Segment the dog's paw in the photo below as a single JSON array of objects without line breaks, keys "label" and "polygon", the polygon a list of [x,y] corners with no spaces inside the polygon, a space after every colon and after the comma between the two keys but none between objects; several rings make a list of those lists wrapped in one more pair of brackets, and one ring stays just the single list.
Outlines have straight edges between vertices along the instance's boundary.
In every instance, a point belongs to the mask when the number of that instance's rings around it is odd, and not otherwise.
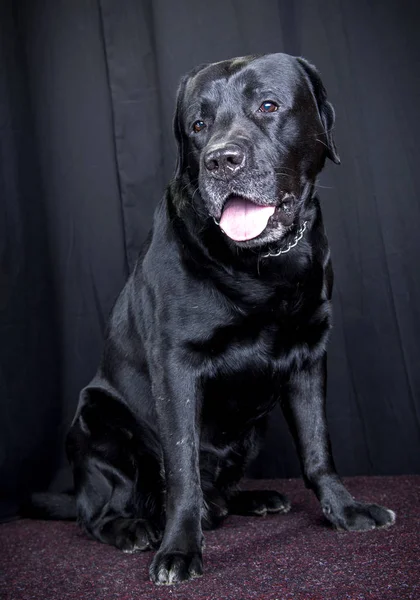
[{"label": "dog's paw", "polygon": [[137,519],[119,518],[114,521],[109,523],[108,531],[104,530],[107,542],[112,544],[125,553],[131,554],[135,552],[148,550],[157,547],[160,541],[162,534],[157,528],[148,521],[143,519]]},{"label": "dog's paw", "polygon": [[353,531],[367,531],[379,528],[384,528],[392,526],[395,522],[396,518],[396,514],[391,510],[375,504],[366,504],[358,502],[347,505],[333,511],[328,504],[322,506],[323,512],[327,518],[338,530]]},{"label": "dog's paw", "polygon": [[275,491],[263,490],[255,490],[253,491],[240,491],[231,498],[229,502],[229,513],[239,515],[247,515],[264,516],[268,513],[272,513],[285,514],[290,510],[291,506],[290,502],[287,497]]},{"label": "dog's paw", "polygon": [[178,583],[199,577],[203,574],[202,556],[200,552],[185,553],[177,552],[159,552],[155,556],[149,569],[150,579],[155,583],[159,585],[168,585]]}]

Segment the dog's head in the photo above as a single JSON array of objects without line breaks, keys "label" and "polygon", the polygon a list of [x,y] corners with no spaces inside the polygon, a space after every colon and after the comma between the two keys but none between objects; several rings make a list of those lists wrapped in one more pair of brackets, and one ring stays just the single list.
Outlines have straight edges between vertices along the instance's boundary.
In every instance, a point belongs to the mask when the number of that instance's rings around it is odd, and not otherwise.
[{"label": "dog's head", "polygon": [[244,57],[198,67],[182,80],[179,90],[174,124],[179,150],[176,177],[205,214],[214,219],[228,238],[240,246],[251,247],[280,240],[297,220],[305,199],[312,189],[313,184],[327,157],[336,163],[340,162],[333,139],[334,109],[327,100],[325,88],[315,68],[303,59],[281,54],[273,54],[260,57]]}]

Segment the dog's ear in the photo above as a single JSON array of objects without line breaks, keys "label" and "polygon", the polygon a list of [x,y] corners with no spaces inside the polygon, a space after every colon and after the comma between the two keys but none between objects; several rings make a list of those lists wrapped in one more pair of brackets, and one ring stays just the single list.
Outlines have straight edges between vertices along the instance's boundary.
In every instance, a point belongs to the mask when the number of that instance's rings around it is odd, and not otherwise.
[{"label": "dog's ear", "polygon": [[332,131],[334,126],[335,114],[333,106],[327,99],[327,93],[319,74],[314,66],[304,59],[299,57],[297,59],[309,80],[315,97],[321,121],[323,125],[325,142],[327,149],[327,155],[336,165],[341,163],[334,140]]},{"label": "dog's ear", "polygon": [[187,140],[182,121],[182,112],[184,104],[185,91],[188,83],[192,77],[193,77],[200,71],[208,65],[207,63],[196,67],[186,75],[181,78],[177,93],[176,106],[173,122],[173,129],[178,148],[177,161],[174,176],[175,179],[180,177],[183,172],[185,171],[186,163]]}]

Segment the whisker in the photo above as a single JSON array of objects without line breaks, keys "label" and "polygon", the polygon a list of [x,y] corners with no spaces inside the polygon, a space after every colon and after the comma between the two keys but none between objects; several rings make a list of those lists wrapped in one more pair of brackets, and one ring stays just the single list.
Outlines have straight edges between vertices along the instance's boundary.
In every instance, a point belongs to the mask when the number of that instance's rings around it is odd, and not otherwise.
[{"label": "whisker", "polygon": [[334,187],[332,186],[325,186],[317,184],[314,184],[315,189],[316,188],[329,189],[334,189]]},{"label": "whisker", "polygon": [[323,145],[328,149],[329,149],[329,147],[326,143],[321,140],[320,140],[317,138],[315,138],[315,140]]},{"label": "whisker", "polygon": [[284,173],[275,169],[275,171],[277,175],[287,177],[291,177],[291,175],[287,173]]},{"label": "whisker", "polygon": [[[281,169],[278,170],[282,170],[288,170],[292,172],[292,173],[296,173],[296,169],[295,171],[294,169],[283,166],[282,168],[281,166]],[[275,168],[274,170],[277,171],[278,169]]]}]

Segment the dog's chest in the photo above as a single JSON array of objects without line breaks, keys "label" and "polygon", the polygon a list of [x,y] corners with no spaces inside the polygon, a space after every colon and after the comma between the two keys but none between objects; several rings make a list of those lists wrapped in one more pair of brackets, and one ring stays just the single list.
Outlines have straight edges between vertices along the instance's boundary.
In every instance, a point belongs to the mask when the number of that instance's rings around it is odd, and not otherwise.
[{"label": "dog's chest", "polygon": [[320,300],[314,307],[303,307],[298,311],[292,311],[286,303],[282,306],[259,311],[220,323],[214,318],[210,327],[202,328],[202,335],[197,335],[186,344],[194,364],[206,371],[220,374],[223,378],[237,372],[243,378],[250,377],[255,378],[257,374],[286,371],[293,367],[301,367],[303,362],[315,360],[325,348],[330,325],[330,311],[329,302]]},{"label": "dog's chest", "polygon": [[257,314],[237,323],[215,329],[214,335],[194,348],[196,360],[200,360],[203,371],[203,421],[215,431],[214,435],[223,437],[221,432],[225,431],[226,437],[238,435],[270,412],[280,397],[282,383],[293,368],[301,368],[305,362],[316,360],[325,349],[329,326],[329,310],[327,306],[320,305],[310,316],[305,317],[301,314],[296,316],[280,311],[275,312],[271,315]]}]

